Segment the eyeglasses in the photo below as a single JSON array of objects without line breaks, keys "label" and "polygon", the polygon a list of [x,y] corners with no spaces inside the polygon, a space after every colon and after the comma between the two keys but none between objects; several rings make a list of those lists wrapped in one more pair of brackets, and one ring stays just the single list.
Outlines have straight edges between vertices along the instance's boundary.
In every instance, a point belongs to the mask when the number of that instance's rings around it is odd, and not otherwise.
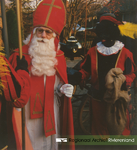
[{"label": "eyeglasses", "polygon": [[37,30],[38,34],[41,34],[45,31],[48,36],[52,34],[53,32],[53,31],[46,29],[38,28]]}]

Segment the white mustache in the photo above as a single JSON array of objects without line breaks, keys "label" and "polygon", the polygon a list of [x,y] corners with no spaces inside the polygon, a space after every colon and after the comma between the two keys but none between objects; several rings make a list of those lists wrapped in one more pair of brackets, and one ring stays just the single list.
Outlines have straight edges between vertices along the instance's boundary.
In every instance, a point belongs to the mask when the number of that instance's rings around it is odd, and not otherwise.
[{"label": "white mustache", "polygon": [[48,39],[42,38],[38,38],[37,36],[37,41],[40,42],[44,42],[45,43],[49,41]]}]

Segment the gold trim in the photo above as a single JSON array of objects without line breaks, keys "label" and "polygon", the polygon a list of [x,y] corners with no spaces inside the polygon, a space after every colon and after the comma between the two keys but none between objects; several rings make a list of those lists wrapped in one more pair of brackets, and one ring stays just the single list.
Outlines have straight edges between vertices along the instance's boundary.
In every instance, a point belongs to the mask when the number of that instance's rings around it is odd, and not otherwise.
[{"label": "gold trim", "polygon": [[19,98],[17,98],[14,100],[12,101],[15,102],[19,99],[20,99],[20,96]]},{"label": "gold trim", "polygon": [[55,0],[52,0],[51,5],[50,3],[51,6],[50,6],[48,14],[44,25],[48,26],[47,25],[48,21],[52,10],[52,5],[54,4]]},{"label": "gold trim", "polygon": [[18,98],[13,101],[15,102],[19,99]]},{"label": "gold trim", "polygon": [[63,9],[59,6],[50,4],[44,3],[42,4],[44,5],[51,6],[59,9]]},{"label": "gold trim", "polygon": [[123,49],[124,48],[122,48],[119,54],[116,62],[115,67],[116,68],[119,58]]},{"label": "gold trim", "polygon": [[55,30],[51,27],[47,25],[45,26],[47,27],[59,35],[61,34]]},{"label": "gold trim", "polygon": [[33,110],[33,114],[42,114],[44,112],[42,111],[36,111],[38,112],[34,111]]},{"label": "gold trim", "polygon": [[[50,112],[49,110],[48,113],[46,124],[46,133],[54,130],[54,127],[52,119]],[[51,129],[47,130],[47,126],[49,117],[50,114],[51,122],[53,127]]]},{"label": "gold trim", "polygon": [[5,146],[5,147],[0,150],[4,150],[8,148],[8,145]]},{"label": "gold trim", "polygon": [[64,52],[63,54],[57,55],[55,56],[58,57],[64,55]]},{"label": "gold trim", "polygon": [[42,107],[43,109],[43,106],[39,93],[36,93],[36,95],[34,105],[33,110],[33,114],[40,114],[44,112],[42,111],[35,111],[36,104],[37,98],[38,95],[39,99],[39,100]]}]

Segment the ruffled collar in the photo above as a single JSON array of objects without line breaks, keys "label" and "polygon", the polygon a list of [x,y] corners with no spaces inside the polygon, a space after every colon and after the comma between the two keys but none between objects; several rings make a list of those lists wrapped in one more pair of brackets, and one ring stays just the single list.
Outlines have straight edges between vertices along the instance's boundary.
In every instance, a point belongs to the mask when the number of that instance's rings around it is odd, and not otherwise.
[{"label": "ruffled collar", "polygon": [[114,45],[110,47],[106,47],[101,43],[103,42],[98,42],[97,45],[97,51],[102,54],[106,55],[110,55],[118,53],[118,51],[122,49],[124,46],[124,44],[122,42],[118,41],[116,41]]}]

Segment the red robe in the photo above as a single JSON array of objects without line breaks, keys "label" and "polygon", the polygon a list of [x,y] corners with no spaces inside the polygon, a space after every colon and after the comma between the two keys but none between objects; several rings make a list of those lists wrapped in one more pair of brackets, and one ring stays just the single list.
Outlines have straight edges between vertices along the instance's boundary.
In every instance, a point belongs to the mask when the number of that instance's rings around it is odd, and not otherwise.
[{"label": "red robe", "polygon": [[[94,135],[109,135],[108,128],[107,130],[107,125],[104,118],[105,118],[106,105],[105,104],[102,100],[101,102],[94,100],[92,100],[91,108],[92,112],[92,125],[91,134]],[[126,75],[126,82],[127,86],[131,86],[131,84],[133,81],[135,77],[134,70],[134,64],[133,55],[128,49],[124,48],[120,51],[120,52],[117,59],[115,66],[115,67],[120,68],[121,68],[122,71],[124,71],[124,65],[127,58],[129,57],[132,63],[131,72],[130,74]],[[98,90],[99,88],[98,70],[98,60],[96,47],[93,47],[88,51],[87,55],[89,55],[91,59],[91,83],[94,88]],[[82,67],[86,61],[86,58],[82,64],[81,63],[81,68],[80,72],[82,73],[82,79],[84,79],[89,78],[90,74],[83,69],[82,68]],[[124,135],[128,135],[130,134],[129,123],[129,117],[127,114],[127,124],[125,128],[125,129],[122,134]]]},{"label": "red robe", "polygon": [[[13,130],[12,117],[12,113],[13,107],[18,107],[22,108],[27,102],[30,95],[30,79],[29,75],[26,71],[18,69],[16,73],[15,71],[12,67],[8,61],[4,56],[0,56],[1,57],[3,57],[3,59],[6,63],[6,65],[1,62],[3,69],[1,67],[1,70],[4,75],[1,76],[1,81],[3,85],[3,92],[1,96],[0,103],[0,126],[1,130],[0,140],[0,148],[7,147],[13,149],[16,147],[15,142]],[[15,82],[21,87],[20,97],[17,96],[16,88],[15,86]],[[13,78],[15,78],[14,82],[13,79]],[[7,137],[7,133],[8,131],[8,135]],[[2,141],[3,139],[3,143]]]},{"label": "red robe", "polygon": [[[68,135],[73,138],[74,138],[73,118],[72,110],[71,99],[66,97],[67,96],[62,96],[62,98],[61,103],[62,101],[61,107],[62,105],[61,112],[61,131],[61,136],[64,137],[67,135]],[[55,66],[57,73],[58,76],[62,79],[64,83],[68,83],[66,69],[66,63],[63,52],[59,50],[57,53],[56,58],[58,62],[57,66]],[[21,136],[19,139],[20,134],[21,133],[17,132],[16,128],[19,128],[19,124],[17,127],[18,120],[16,119],[18,118],[13,116],[13,123],[15,128],[14,129],[17,145],[17,149],[20,149],[21,147]],[[28,68],[30,71],[31,67],[31,59],[28,53],[28,48],[30,48],[26,45],[22,46],[23,54],[29,65],[28,64],[29,68]],[[9,60],[13,67],[14,68],[15,68],[17,64],[16,59],[15,59],[18,54],[19,56],[18,50],[17,48],[11,56],[10,56]],[[26,137],[26,149],[28,144],[28,146],[32,145],[28,142],[30,140],[28,139],[30,138]],[[70,145],[70,149],[72,150],[75,149],[74,145]],[[43,115],[41,114],[37,115],[36,114],[35,118],[40,117]],[[29,150],[31,150],[30,147]],[[26,134],[27,136],[27,133]],[[32,149],[32,146],[31,147]]]}]

